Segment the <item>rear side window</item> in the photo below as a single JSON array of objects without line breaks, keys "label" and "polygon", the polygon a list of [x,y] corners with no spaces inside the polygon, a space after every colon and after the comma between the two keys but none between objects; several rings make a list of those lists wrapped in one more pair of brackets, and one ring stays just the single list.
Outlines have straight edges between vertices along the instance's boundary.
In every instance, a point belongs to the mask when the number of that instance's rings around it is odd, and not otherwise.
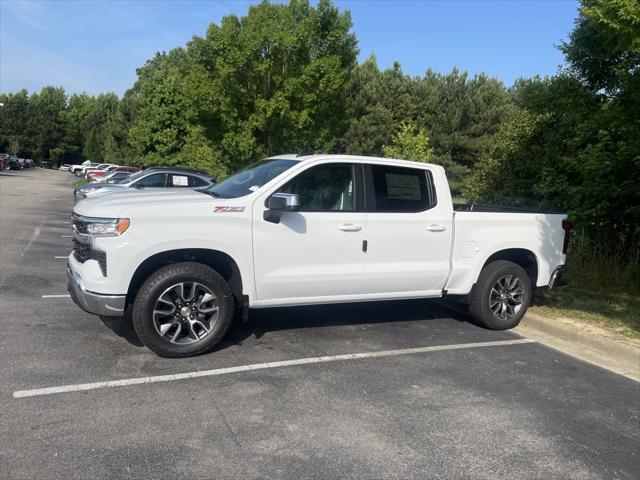
[{"label": "rear side window", "polygon": [[189,186],[192,187],[199,187],[208,185],[208,182],[198,177],[189,176]]},{"label": "rear side window", "polygon": [[421,169],[381,165],[368,165],[369,171],[369,195],[367,195],[367,207],[368,211],[389,212],[415,212],[427,210],[436,204],[432,178],[429,171]]}]

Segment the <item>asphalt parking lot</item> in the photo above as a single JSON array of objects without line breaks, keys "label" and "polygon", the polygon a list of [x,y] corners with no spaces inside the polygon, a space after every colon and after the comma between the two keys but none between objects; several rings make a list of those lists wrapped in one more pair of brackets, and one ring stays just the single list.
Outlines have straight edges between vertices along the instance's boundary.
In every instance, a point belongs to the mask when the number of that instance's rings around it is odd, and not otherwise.
[{"label": "asphalt parking lot", "polygon": [[506,332],[487,331],[469,322],[468,318],[431,301],[393,302],[253,311],[248,323],[235,325],[223,345],[210,354],[188,359],[161,359],[142,347],[126,324],[105,323],[77,308],[65,294],[65,258],[70,250],[71,175],[65,172],[38,169],[0,173],[0,352],[2,421],[0,463],[2,478],[365,478],[565,478],[640,479],[640,384]]}]

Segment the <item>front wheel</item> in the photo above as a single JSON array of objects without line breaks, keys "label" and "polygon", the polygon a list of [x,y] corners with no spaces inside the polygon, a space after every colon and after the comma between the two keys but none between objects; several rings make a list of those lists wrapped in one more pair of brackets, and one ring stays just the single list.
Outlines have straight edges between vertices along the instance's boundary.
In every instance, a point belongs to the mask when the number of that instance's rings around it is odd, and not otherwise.
[{"label": "front wheel", "polygon": [[510,261],[501,260],[485,265],[472,292],[469,308],[470,313],[487,328],[498,330],[509,329],[518,325],[530,305],[532,289],[531,279],[522,267]]},{"label": "front wheel", "polygon": [[234,315],[234,304],[233,295],[227,282],[213,269],[203,264],[191,262],[182,262],[166,266],[153,273],[144,283],[137,294],[133,305],[132,320],[135,331],[144,345],[157,354],[164,357],[185,357],[200,354],[210,350],[219,342],[228,330]]}]

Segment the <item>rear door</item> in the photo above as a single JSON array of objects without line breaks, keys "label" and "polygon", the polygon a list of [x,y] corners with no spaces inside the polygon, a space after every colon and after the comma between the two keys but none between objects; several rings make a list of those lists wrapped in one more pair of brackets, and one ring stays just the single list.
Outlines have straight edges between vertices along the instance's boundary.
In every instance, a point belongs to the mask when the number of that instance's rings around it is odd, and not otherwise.
[{"label": "rear door", "polygon": [[439,296],[449,274],[449,257],[452,235],[452,215],[450,201],[438,201],[432,172],[427,169],[371,163],[364,165],[366,197],[366,229],[367,251],[365,255],[365,293],[394,297],[415,296]]}]

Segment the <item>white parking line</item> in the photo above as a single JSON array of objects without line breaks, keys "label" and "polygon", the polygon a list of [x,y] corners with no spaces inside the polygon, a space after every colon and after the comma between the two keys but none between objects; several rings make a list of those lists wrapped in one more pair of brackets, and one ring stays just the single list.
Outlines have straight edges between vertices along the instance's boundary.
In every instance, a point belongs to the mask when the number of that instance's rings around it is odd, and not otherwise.
[{"label": "white parking line", "polygon": [[61,235],[62,238],[73,238],[73,235]]},{"label": "white parking line", "polygon": [[70,298],[70,295],[68,294],[57,294],[53,295],[42,295],[41,298]]},{"label": "white parking line", "polygon": [[64,256],[54,256],[55,259],[67,259],[68,257],[68,255]]},{"label": "white parking line", "polygon": [[174,374],[153,376],[89,383],[58,386],[27,390],[21,390],[13,392],[13,398],[21,398],[82,391],[93,390],[104,388],[127,386],[143,384],[166,382],[203,377],[217,376],[226,374],[293,366],[370,358],[390,357],[411,354],[453,350],[535,343],[532,339],[516,339],[514,340],[482,342],[435,346],[347,354],[313,357],[245,365],[215,369]]}]

